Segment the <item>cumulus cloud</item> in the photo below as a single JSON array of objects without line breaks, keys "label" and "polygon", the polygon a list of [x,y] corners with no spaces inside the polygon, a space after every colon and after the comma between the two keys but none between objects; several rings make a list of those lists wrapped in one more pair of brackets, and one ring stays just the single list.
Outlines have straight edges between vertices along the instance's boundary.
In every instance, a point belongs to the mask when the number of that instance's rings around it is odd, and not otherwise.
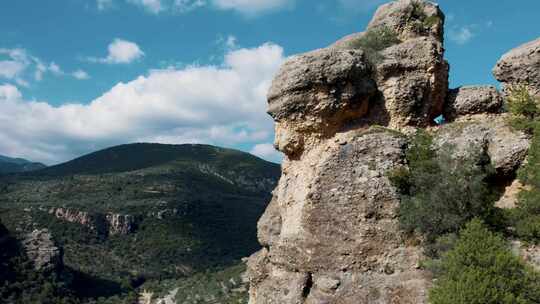
[{"label": "cumulus cloud", "polygon": [[21,86],[27,87],[30,86],[29,77],[36,81],[41,81],[46,73],[49,73],[55,76],[63,76],[67,75],[57,63],[53,62],[47,63],[37,57],[30,55],[27,50],[20,48],[9,49],[7,48],[0,48],[0,57],[8,57],[4,59],[0,58],[0,79],[9,80]]},{"label": "cumulus cloud", "polygon": [[72,76],[77,79],[80,80],[85,80],[90,78],[89,74],[83,70],[79,69],[72,73]]},{"label": "cumulus cloud", "polygon": [[460,45],[463,45],[470,41],[474,36],[474,34],[472,31],[471,27],[467,26],[462,26],[464,27],[450,29],[449,34],[448,33],[450,40]]},{"label": "cumulus cloud", "polygon": [[145,55],[144,53],[136,43],[121,39],[117,38],[112,42],[108,46],[108,55],[103,58],[98,58],[92,57],[88,58],[89,61],[94,62],[104,63],[111,64],[127,64],[139,59]]},{"label": "cumulus cloud", "polygon": [[[0,154],[14,155],[48,163],[59,162],[100,148],[128,142],[197,143],[206,143],[232,147],[241,145],[246,146],[266,143],[272,140],[273,123],[266,113],[266,93],[274,74],[284,59],[283,48],[274,44],[265,44],[255,48],[231,50],[225,56],[222,64],[218,66],[190,66],[179,69],[173,68],[154,70],[127,83],[119,83],[101,96],[87,104],[77,103],[54,106],[42,101],[25,99],[16,86],[9,84],[0,85],[0,91]],[[259,147],[254,150],[261,155],[264,148]]]},{"label": "cumulus cloud", "polygon": [[264,159],[280,163],[281,162],[283,158],[283,154],[278,151],[274,148],[273,144],[269,143],[261,143],[263,144],[258,144],[254,146],[250,152],[251,153]]}]

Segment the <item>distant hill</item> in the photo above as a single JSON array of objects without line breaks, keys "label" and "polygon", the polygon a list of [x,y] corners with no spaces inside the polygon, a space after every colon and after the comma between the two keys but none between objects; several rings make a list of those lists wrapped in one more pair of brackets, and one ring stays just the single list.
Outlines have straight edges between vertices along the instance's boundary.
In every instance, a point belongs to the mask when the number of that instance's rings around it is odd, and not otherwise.
[{"label": "distant hill", "polygon": [[45,168],[46,167],[43,163],[32,162],[25,159],[19,158],[13,158],[5,156],[0,155],[0,174],[26,172],[38,170]]},{"label": "distant hill", "polygon": [[52,175],[61,176],[79,174],[98,174],[126,172],[164,165],[171,162],[202,162],[216,166],[224,170],[244,168],[260,169],[262,173],[266,172],[268,176],[275,176],[281,173],[278,165],[263,160],[250,154],[235,150],[206,145],[191,144],[173,145],[146,143],[135,143],[112,147],[92,153],[58,165],[49,167],[39,172],[40,175]]},{"label": "distant hill", "polygon": [[[182,279],[187,284],[202,275],[214,282],[225,273],[237,276],[242,267],[240,260],[259,249],[256,233],[256,223],[264,211],[281,174],[280,165],[269,162],[244,152],[206,145],[171,145],[138,143],[118,146],[91,153],[68,162],[36,171],[0,177],[0,219],[11,232],[26,233],[38,228],[48,228],[64,250],[66,267],[73,270],[75,278],[73,288],[80,298],[103,297],[111,300],[96,303],[119,303],[132,288],[155,288],[160,281]],[[127,286],[125,282],[132,282],[132,287]]]}]

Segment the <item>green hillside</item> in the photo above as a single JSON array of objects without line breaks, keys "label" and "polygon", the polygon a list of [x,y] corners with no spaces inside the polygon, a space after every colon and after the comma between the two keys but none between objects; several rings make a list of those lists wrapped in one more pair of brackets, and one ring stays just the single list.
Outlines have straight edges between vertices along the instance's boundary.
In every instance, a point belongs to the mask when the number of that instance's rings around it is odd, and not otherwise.
[{"label": "green hillside", "polygon": [[[279,165],[268,162],[243,152],[204,145],[131,144],[111,148],[84,156],[69,162],[34,172],[0,178],[0,218],[9,230],[23,234],[37,228],[48,228],[64,250],[65,265],[75,273],[73,287],[81,298],[117,299],[116,296],[131,293],[134,289],[165,280],[186,279],[201,272],[210,273],[238,265],[240,260],[258,249],[255,224],[267,205],[280,173]],[[115,233],[107,218],[114,215],[129,219],[130,223],[127,233]],[[81,217],[91,222],[82,225]],[[64,218],[59,213],[70,215]]]},{"label": "green hillside", "polygon": [[25,172],[33,171],[42,169],[46,167],[44,164],[33,162],[20,158],[12,158],[0,155],[0,174],[14,173]]}]

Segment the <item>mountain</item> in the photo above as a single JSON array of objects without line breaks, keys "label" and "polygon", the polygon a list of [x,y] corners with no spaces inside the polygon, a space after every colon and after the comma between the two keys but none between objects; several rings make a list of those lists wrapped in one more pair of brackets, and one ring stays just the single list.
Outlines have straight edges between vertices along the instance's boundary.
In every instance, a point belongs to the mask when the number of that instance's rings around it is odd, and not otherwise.
[{"label": "mountain", "polygon": [[5,156],[0,155],[0,174],[11,173],[26,172],[33,171],[45,168],[46,167],[43,163],[32,162],[25,159],[19,158],[12,158]]},{"label": "mountain", "polygon": [[65,267],[71,270],[74,278],[72,282],[74,292],[83,302],[102,297],[106,303],[113,303],[149,286],[156,286],[156,282],[182,280],[189,282],[201,275],[222,278],[225,274],[238,277],[239,269],[246,268],[240,260],[259,249],[256,234],[256,223],[269,202],[271,194],[280,176],[280,166],[243,152],[206,145],[170,145],[138,143],[118,146],[91,153],[68,162],[36,171],[0,177],[0,219],[10,230],[23,236],[37,229],[47,228],[63,250]]}]

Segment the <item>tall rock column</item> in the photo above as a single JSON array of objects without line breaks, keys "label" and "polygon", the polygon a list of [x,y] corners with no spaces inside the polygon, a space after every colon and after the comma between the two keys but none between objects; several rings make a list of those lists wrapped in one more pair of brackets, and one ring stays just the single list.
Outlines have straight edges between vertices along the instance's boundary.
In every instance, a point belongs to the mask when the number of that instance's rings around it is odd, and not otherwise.
[{"label": "tall rock column", "polygon": [[442,25],[444,17],[436,5],[421,1],[402,0],[380,7],[367,31],[382,27],[395,33],[399,41],[379,52],[379,60],[374,61],[368,50],[354,47],[354,39],[362,39],[366,33],[352,35],[327,48],[293,57],[285,63],[276,76],[269,92],[269,113],[276,122],[275,146],[286,155],[282,168],[282,177],[273,194],[273,199],[258,224],[258,237],[264,248],[249,259],[250,304],[309,304],[338,303],[343,304],[426,303],[426,293],[430,280],[418,266],[422,257],[421,250],[401,234],[397,219],[398,195],[386,176],[388,171],[403,164],[407,139],[394,129],[427,125],[433,116],[442,114],[447,88],[448,64],[443,60]]}]

